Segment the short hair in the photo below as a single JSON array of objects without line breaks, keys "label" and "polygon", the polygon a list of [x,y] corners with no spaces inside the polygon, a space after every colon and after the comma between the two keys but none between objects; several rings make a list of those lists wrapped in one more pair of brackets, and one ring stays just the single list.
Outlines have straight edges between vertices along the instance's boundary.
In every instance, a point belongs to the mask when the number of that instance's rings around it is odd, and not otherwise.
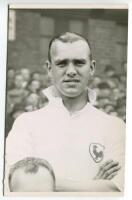
[{"label": "short hair", "polygon": [[104,69],[104,72],[115,71],[114,67],[110,64],[107,64]]},{"label": "short hair", "polygon": [[82,35],[72,32],[67,32],[63,33],[57,36],[53,37],[49,44],[48,54],[48,58],[51,63],[51,48],[53,43],[57,41],[60,41],[64,43],[71,43],[81,40],[86,42],[87,43],[90,50],[90,60],[92,60],[92,57],[91,46],[88,40],[89,39],[84,38]]},{"label": "short hair", "polygon": [[39,167],[43,167],[47,169],[51,175],[53,179],[53,186],[55,190],[55,181],[56,181],[54,172],[52,167],[47,160],[45,160],[40,158],[30,157],[26,157],[28,158],[24,158],[24,159],[19,161],[12,165],[12,167],[10,169],[8,178],[9,182],[9,187],[10,191],[12,190],[11,187],[12,189],[11,184],[11,180],[14,173],[17,169],[23,168],[25,169],[24,171],[25,173],[29,173],[36,174],[38,172],[39,168]]},{"label": "short hair", "polygon": [[119,81],[120,83],[120,75],[115,74],[110,77],[111,79],[115,79]]},{"label": "short hair", "polygon": [[25,67],[23,68],[21,68],[20,71],[21,72],[26,70],[27,71],[30,73],[30,72],[29,68]]},{"label": "short hair", "polygon": [[102,82],[98,84],[98,88],[101,89],[110,89],[110,87],[108,83],[106,82]]}]

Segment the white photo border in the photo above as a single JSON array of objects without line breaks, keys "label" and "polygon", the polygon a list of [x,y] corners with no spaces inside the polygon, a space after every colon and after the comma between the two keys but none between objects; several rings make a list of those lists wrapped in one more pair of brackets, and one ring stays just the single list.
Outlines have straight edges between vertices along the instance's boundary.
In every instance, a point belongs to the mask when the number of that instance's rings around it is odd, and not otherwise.
[{"label": "white photo border", "polygon": [[[4,131],[5,125],[5,105],[6,83],[6,72],[7,50],[7,35],[8,31],[7,29],[8,13],[8,9],[9,3],[12,7],[16,5],[20,7],[25,5],[36,8],[38,6],[42,8],[42,3],[46,7],[54,8],[52,7],[60,8],[69,7],[76,8],[84,8],[88,4],[92,9],[94,5],[97,8],[110,8],[108,7],[127,8],[127,6],[129,10],[128,12],[129,16],[128,31],[128,51],[127,86],[127,117],[126,124],[127,122],[126,133],[126,162],[125,167],[126,165],[125,176],[125,192],[124,197],[120,197],[117,199],[127,200],[132,197],[131,187],[132,167],[132,158],[131,154],[132,150],[132,145],[131,143],[132,139],[131,128],[130,123],[131,125],[131,121],[132,95],[131,91],[132,77],[131,79],[132,70],[131,66],[132,66],[131,56],[132,48],[132,36],[131,38],[132,32],[132,0],[115,0],[113,3],[112,0],[75,0],[77,1],[71,0],[62,0],[64,1],[58,0],[5,0],[1,0],[0,5],[0,61],[0,81],[1,79],[0,88],[0,141],[1,145],[0,146],[0,199],[9,199],[12,197],[3,197],[3,188],[2,181],[3,183],[4,157],[4,146],[5,140],[4,142],[5,135]],[[28,199],[33,197],[21,197],[21,199]],[[107,197],[104,196],[103,198],[99,195],[101,199],[105,200]],[[118,197],[112,197],[108,200],[113,200]],[[36,195],[35,199],[39,199],[42,198]],[[51,197],[50,198],[58,199],[58,196]],[[20,199],[19,197],[13,197],[13,199]],[[92,199],[97,200],[98,197],[93,197]],[[71,200],[75,197],[70,197],[73,195],[69,195]],[[91,196],[86,198],[91,200]],[[81,199],[80,195],[77,196]],[[48,197],[44,197],[47,199]]]}]

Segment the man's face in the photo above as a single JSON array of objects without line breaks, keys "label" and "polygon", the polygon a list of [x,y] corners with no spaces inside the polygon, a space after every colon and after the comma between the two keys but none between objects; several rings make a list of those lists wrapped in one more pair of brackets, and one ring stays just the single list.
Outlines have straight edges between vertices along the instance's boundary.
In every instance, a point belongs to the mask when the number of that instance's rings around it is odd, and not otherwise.
[{"label": "man's face", "polygon": [[27,97],[26,101],[27,105],[32,105],[37,106],[38,105],[39,97],[37,94],[33,93],[32,93]]},{"label": "man's face", "polygon": [[9,69],[11,70],[8,70],[8,79],[13,79],[15,74],[15,71],[13,69]]},{"label": "man's face", "polygon": [[40,74],[38,73],[34,73],[32,79],[34,80],[38,80],[39,82],[40,78]]},{"label": "man's face", "polygon": [[27,69],[23,68],[22,70],[21,68],[21,73],[23,77],[24,80],[27,81],[30,79],[30,71]]},{"label": "man's face", "polygon": [[30,85],[30,87],[31,91],[36,92],[36,89],[37,91],[40,87],[40,82],[36,80],[33,80]]},{"label": "man's face", "polygon": [[24,82],[22,75],[16,75],[14,83],[16,88],[22,88],[23,80]]},{"label": "man's face", "polygon": [[82,40],[81,40],[70,43],[64,43],[60,41],[57,41],[52,44],[51,51],[51,62],[49,63],[49,67],[52,79],[53,82],[56,87],[62,96],[72,97],[76,97],[80,95],[85,91],[87,87],[90,74],[94,73],[94,68],[91,61],[90,60],[90,50],[86,42]]}]

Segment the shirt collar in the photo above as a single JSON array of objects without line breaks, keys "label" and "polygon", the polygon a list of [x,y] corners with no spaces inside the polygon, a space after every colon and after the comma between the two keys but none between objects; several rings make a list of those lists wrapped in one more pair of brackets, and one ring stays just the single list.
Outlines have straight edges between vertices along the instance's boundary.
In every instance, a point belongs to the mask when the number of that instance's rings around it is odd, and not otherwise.
[{"label": "shirt collar", "polygon": [[[60,95],[58,91],[55,86],[51,86],[47,88],[42,91],[43,94],[48,98],[49,102],[53,100],[55,100],[59,98],[60,100]],[[93,89],[87,88],[88,94],[89,103],[93,105],[95,105],[96,101],[96,93]]]}]

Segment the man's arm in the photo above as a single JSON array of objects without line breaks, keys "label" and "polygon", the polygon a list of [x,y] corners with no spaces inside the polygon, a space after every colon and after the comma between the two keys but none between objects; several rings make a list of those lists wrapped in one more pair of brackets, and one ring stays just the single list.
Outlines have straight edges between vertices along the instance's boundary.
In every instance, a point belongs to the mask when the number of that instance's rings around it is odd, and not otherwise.
[{"label": "man's arm", "polygon": [[56,191],[59,192],[119,192],[119,189],[109,180],[98,180],[82,181],[78,181],[80,182],[68,180],[64,179],[66,180],[61,180],[57,181],[60,183],[56,186]]},{"label": "man's arm", "polygon": [[113,118],[110,124],[109,129],[109,136],[106,143],[107,148],[106,151],[106,155],[105,159],[113,159],[113,160],[118,162],[120,167],[121,167],[119,171],[118,169],[118,172],[111,180],[121,192],[122,191],[124,190],[124,175],[125,157],[125,124],[122,120],[118,118],[112,117]]},{"label": "man's arm", "polygon": [[11,130],[8,135],[7,140],[6,138],[5,155],[5,168],[4,185],[4,193],[9,192],[8,183],[8,175],[11,165],[15,163],[19,160],[23,159],[25,157],[30,156],[31,149],[30,146],[30,138],[29,133],[26,126],[25,119],[25,114],[20,115],[15,121]]},{"label": "man's arm", "polygon": [[116,185],[111,181],[118,173],[118,172],[121,168],[121,167],[118,162],[116,162],[112,160],[107,160],[102,166],[101,165],[97,174],[93,180],[83,181],[76,181],[65,179],[66,180],[61,180],[57,181],[60,183],[56,186],[56,190],[58,191],[67,192],[118,192],[120,191]]}]

